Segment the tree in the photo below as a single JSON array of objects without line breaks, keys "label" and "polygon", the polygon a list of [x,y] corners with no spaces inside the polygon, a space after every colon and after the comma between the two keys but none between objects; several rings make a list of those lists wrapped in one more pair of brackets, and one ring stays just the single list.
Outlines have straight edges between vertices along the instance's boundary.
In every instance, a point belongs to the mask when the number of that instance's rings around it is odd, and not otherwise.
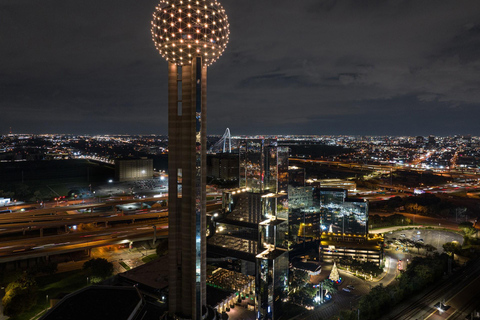
[{"label": "tree", "polygon": [[321,283],[323,283],[323,288],[326,292],[327,293],[332,293],[332,294],[336,292],[337,290],[335,283],[331,281],[325,280]]},{"label": "tree", "polygon": [[339,280],[340,278],[338,271],[338,269],[335,262],[334,263],[334,264],[332,268],[331,272],[329,276],[329,279],[335,282]]},{"label": "tree", "polygon": [[471,222],[465,221],[467,222],[463,222],[458,225],[459,229],[461,229],[466,237],[470,237],[476,234],[477,230],[476,230]]},{"label": "tree", "polygon": [[448,242],[444,244],[443,243],[443,248],[445,252],[452,255],[460,250],[460,248],[461,248],[459,244],[455,242]]},{"label": "tree", "polygon": [[8,316],[13,316],[18,315],[30,309],[34,305],[36,304],[37,294],[37,289],[35,281],[30,275],[25,274],[15,281],[10,283],[7,287],[5,291],[5,295],[2,300],[2,302],[4,309],[3,313]]},{"label": "tree", "polygon": [[165,255],[168,254],[168,239],[159,239],[158,242],[158,244],[156,248],[156,254],[160,257]]},{"label": "tree", "polygon": [[305,286],[309,281],[309,277],[307,273],[305,271],[297,269],[293,269],[292,272],[289,272],[290,280],[290,287],[294,289],[299,289]]},{"label": "tree", "polygon": [[113,274],[114,267],[113,269],[113,264],[102,258],[94,258],[84,263],[82,269],[86,271],[89,275],[93,277],[97,277],[101,279],[105,279]]},{"label": "tree", "polygon": [[35,192],[34,190],[33,196],[31,200],[34,201],[40,201],[44,198],[43,197],[42,193],[38,190],[36,190]]},{"label": "tree", "polygon": [[427,252],[432,252],[437,250],[433,245],[429,244],[425,244],[424,247],[425,248]]},{"label": "tree", "polygon": [[415,248],[419,249],[418,250],[418,254],[421,247],[422,249],[424,246],[423,244],[419,242],[415,242],[414,244]]}]

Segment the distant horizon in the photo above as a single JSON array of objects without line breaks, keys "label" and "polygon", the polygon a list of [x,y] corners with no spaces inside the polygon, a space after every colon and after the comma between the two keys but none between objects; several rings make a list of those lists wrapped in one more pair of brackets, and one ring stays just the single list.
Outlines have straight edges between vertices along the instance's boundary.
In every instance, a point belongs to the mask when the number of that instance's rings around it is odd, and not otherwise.
[{"label": "distant horizon", "polygon": [[[425,134],[400,134],[396,135],[392,134],[326,134],[271,134],[260,133],[256,134],[232,134],[231,137],[257,136],[274,137],[281,137],[292,136],[297,137],[301,136],[332,137],[416,137],[420,136],[427,137],[429,136],[442,137],[469,136],[473,138],[480,138],[480,135],[466,134],[451,134],[447,135]],[[0,136],[31,136],[54,135],[58,135],[67,136],[71,135],[78,136],[168,136],[168,134],[156,133],[110,133],[106,134],[96,133],[19,133],[11,132],[13,133],[0,134]],[[207,136],[222,136],[223,132],[218,134],[207,134]]]}]

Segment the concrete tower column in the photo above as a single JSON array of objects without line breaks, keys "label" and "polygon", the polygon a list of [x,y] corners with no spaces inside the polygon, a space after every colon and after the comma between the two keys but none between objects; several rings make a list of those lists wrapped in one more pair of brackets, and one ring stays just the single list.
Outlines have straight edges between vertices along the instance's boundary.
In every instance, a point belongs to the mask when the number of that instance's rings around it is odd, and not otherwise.
[{"label": "concrete tower column", "polygon": [[202,307],[206,305],[206,72],[206,67],[202,67],[202,57],[195,57],[189,65],[179,66],[174,63],[169,63],[168,97],[169,149],[169,265],[170,269],[169,286],[169,313],[191,319],[202,319]]}]

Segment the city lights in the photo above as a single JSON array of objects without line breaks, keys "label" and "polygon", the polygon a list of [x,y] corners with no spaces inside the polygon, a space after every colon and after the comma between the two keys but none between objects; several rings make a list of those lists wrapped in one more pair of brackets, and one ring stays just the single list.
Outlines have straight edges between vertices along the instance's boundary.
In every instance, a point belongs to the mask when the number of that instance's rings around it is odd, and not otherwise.
[{"label": "city lights", "polygon": [[172,1],[162,0],[157,7],[153,15],[152,26],[151,32],[153,40],[158,51],[167,61],[174,62],[179,65],[191,64],[193,57],[198,56],[202,56],[203,66],[209,66],[221,56],[227,45],[229,38],[229,27],[228,18],[222,5],[215,1],[208,1],[176,0]]}]

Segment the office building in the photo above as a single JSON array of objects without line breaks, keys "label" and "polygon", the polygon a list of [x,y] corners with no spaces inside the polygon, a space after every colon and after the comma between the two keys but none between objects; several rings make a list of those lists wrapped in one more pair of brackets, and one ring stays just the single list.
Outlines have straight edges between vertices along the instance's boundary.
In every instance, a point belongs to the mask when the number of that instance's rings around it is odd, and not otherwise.
[{"label": "office building", "polygon": [[246,139],[239,142],[240,172],[240,188],[226,191],[223,195],[223,211],[221,215],[215,218],[215,231],[208,241],[208,252],[215,255],[233,257],[242,260],[242,272],[250,275],[255,276],[255,311],[257,319],[277,319],[282,315],[281,302],[288,292],[288,194],[288,148],[278,146],[276,139]]},{"label": "office building", "polygon": [[335,189],[321,188],[316,191],[316,197],[319,201],[320,213],[320,244],[319,251],[321,261],[330,262],[336,261],[343,257],[348,257],[362,261],[366,261],[373,262],[380,266],[383,258],[383,237],[376,235],[370,235],[368,232],[368,202],[361,199],[347,198],[347,190],[341,189]]},{"label": "office building", "polygon": [[153,159],[142,158],[138,159],[119,159],[115,160],[115,174],[116,180],[121,182],[126,181],[130,181],[146,179],[151,179],[153,176]]},{"label": "office building", "polygon": [[214,179],[217,179],[229,181],[238,181],[239,163],[239,157],[238,153],[217,153],[215,154],[207,154],[208,170],[208,176]]},{"label": "office building", "polygon": [[368,232],[368,204],[365,200],[351,199],[347,198],[347,190],[341,189],[335,189],[321,188],[317,190],[320,208],[321,226],[322,231],[352,235],[366,235]]}]

